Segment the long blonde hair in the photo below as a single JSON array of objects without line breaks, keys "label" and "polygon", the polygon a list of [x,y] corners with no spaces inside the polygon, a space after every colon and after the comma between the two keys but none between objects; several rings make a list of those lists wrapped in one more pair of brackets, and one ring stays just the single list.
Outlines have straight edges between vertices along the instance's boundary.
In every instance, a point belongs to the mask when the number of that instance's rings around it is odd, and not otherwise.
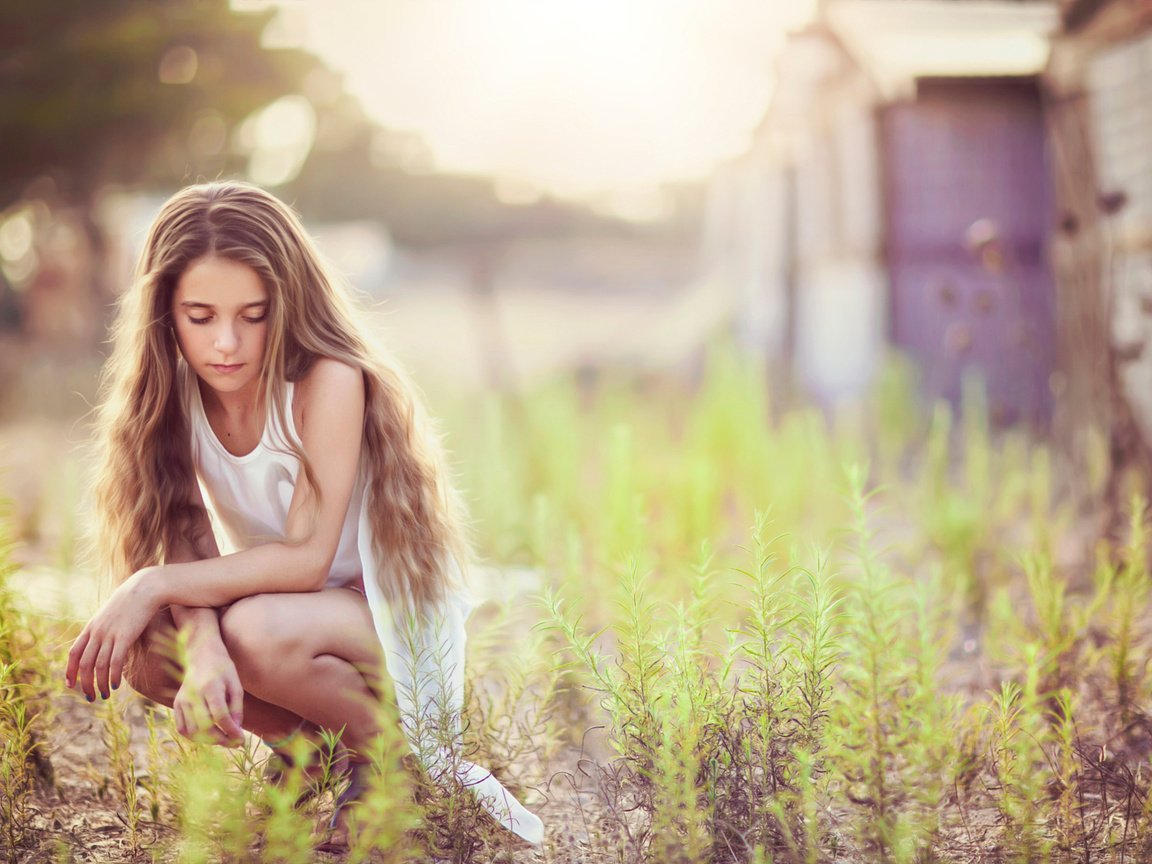
[{"label": "long blonde hair", "polygon": [[[194,491],[196,482],[189,446],[189,424],[179,394],[180,361],[170,310],[177,281],[191,263],[210,255],[246,264],[259,275],[269,295],[268,330],[260,385],[270,410],[282,423],[287,411],[282,382],[300,380],[319,358],[331,358],[362,370],[366,392],[362,458],[369,468],[368,506],[381,586],[388,600],[412,602],[419,608],[443,598],[454,573],[453,560],[463,567],[467,560],[463,510],[448,475],[440,442],[413,387],[401,371],[359,329],[346,293],[329,273],[295,213],[271,194],[243,182],[219,182],[186,187],[165,203],[150,230],[130,289],[122,297],[114,326],[112,355],[104,368],[97,425],[100,453],[95,486],[98,558],[114,585],[146,566],[162,563],[180,542],[202,551],[204,538],[196,535],[196,527],[207,524]],[[301,462],[301,480],[316,488],[310,463],[297,441],[289,444]]]}]

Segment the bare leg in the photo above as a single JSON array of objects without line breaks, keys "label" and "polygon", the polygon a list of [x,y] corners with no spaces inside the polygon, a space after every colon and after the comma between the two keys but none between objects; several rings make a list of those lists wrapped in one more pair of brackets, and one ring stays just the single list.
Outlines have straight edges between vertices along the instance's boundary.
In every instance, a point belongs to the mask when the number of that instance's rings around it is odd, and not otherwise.
[{"label": "bare leg", "polygon": [[351,749],[347,788],[338,803],[328,839],[317,848],[337,852],[348,844],[347,809],[364,791],[368,767],[361,753],[378,730],[379,705],[384,664],[382,651],[365,598],[357,592],[344,589],[329,589],[305,594],[272,594],[251,596],[234,603],[221,617],[221,631],[245,690],[331,731],[342,730],[342,742]]},{"label": "bare leg", "polygon": [[256,595],[238,600],[221,615],[221,633],[247,693],[324,728],[343,732],[343,742],[354,750],[362,750],[378,730],[378,709],[383,658],[365,597],[353,591],[339,588],[309,593]]},{"label": "bare leg", "polygon": [[[362,750],[378,730],[378,709],[384,665],[382,652],[365,598],[354,590],[330,589],[313,593],[256,595],[239,600],[220,613],[221,634],[245,690],[244,727],[268,741],[283,739],[301,728],[312,738],[319,727],[342,732],[342,742],[353,750]],[[141,693],[170,707],[179,686],[179,670],[171,660],[175,629],[170,617],[165,611],[150,626],[126,673],[130,684]],[[346,809],[335,814],[332,834],[324,846],[337,851],[347,844]],[[364,787],[366,764],[354,757],[349,767],[349,788],[344,795],[354,799]]]}]

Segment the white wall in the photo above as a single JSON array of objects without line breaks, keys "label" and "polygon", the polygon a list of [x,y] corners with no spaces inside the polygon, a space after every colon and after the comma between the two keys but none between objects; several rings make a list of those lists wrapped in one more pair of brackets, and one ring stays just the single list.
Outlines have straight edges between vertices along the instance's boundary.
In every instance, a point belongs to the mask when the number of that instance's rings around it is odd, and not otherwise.
[{"label": "white wall", "polygon": [[828,259],[819,261],[801,271],[798,285],[796,376],[801,387],[827,405],[862,395],[872,383],[884,348],[883,327],[887,280],[886,272],[873,261],[860,257],[836,260]]},{"label": "white wall", "polygon": [[1112,293],[1111,338],[1121,360],[1119,370],[1121,382],[1145,440],[1152,441],[1152,34],[1102,49],[1090,62],[1087,78],[1092,118],[1093,143],[1101,192],[1122,191],[1128,198],[1125,208],[1111,220],[1116,255],[1104,263],[1103,286]]}]

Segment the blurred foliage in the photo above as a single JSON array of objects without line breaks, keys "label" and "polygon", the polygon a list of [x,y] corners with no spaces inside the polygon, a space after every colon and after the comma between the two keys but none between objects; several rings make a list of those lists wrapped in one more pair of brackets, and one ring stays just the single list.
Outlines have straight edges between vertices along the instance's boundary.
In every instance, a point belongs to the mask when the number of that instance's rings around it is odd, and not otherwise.
[{"label": "blurred foliage", "polygon": [[601,217],[584,207],[544,197],[533,203],[510,206],[500,201],[492,178],[433,172],[432,158],[417,135],[382,128],[365,116],[357,101],[346,93],[329,100],[317,99],[317,130],[315,144],[300,174],[283,193],[307,218],[321,222],[354,219],[382,221],[397,241],[408,246],[426,246],[446,243],[483,245],[523,236],[605,232],[620,233],[624,226],[618,220]]},{"label": "blurred foliage", "polygon": [[[251,112],[292,91],[320,62],[303,50],[263,50],[260,37],[274,10],[236,14],[225,0],[103,0],[97,4],[71,0],[8,0],[0,6],[0,135],[4,158],[0,160],[0,211],[21,197],[28,182],[46,175],[54,181],[56,193],[66,201],[86,204],[105,183],[180,183],[197,179],[191,171],[198,161],[193,133],[198,121],[222,122],[227,132]],[[237,170],[227,147],[211,167],[219,174]],[[182,83],[164,83],[162,77]]]},{"label": "blurred foliage", "polygon": [[[361,219],[383,222],[400,243],[419,246],[446,243],[487,244],[515,236],[622,230],[622,224],[582,207],[548,198],[515,207],[504,205],[489,178],[434,173],[430,155],[417,135],[380,128],[345,90],[340,76],[304,50],[262,47],[262,34],[277,10],[233,12],[226,0],[107,0],[96,4],[65,0],[13,0],[0,5],[0,212],[28,194],[45,198],[45,191],[29,184],[50,177],[49,198],[87,210],[102,187],[111,184],[171,187],[218,177],[243,176],[247,157],[235,138],[238,125],[248,116],[284,95],[304,94],[316,109],[316,140],[300,175],[279,193],[314,221]],[[86,226],[97,248],[102,244],[98,224]]]}]

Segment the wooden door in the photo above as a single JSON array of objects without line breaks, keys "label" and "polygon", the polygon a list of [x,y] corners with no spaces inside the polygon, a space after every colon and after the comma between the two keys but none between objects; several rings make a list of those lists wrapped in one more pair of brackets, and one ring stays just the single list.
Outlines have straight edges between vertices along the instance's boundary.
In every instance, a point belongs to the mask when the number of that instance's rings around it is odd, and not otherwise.
[{"label": "wooden door", "polygon": [[891,280],[890,335],[896,346],[911,355],[921,368],[926,396],[960,402],[963,378],[973,374],[983,380],[993,420],[999,423],[1025,422],[1046,427],[1051,411],[1050,377],[1054,359],[1054,293],[1046,255],[1046,241],[1052,216],[1042,111],[1037,85],[1033,79],[950,79],[920,82],[916,99],[885,108],[881,113],[882,161],[885,191],[885,247]]}]

